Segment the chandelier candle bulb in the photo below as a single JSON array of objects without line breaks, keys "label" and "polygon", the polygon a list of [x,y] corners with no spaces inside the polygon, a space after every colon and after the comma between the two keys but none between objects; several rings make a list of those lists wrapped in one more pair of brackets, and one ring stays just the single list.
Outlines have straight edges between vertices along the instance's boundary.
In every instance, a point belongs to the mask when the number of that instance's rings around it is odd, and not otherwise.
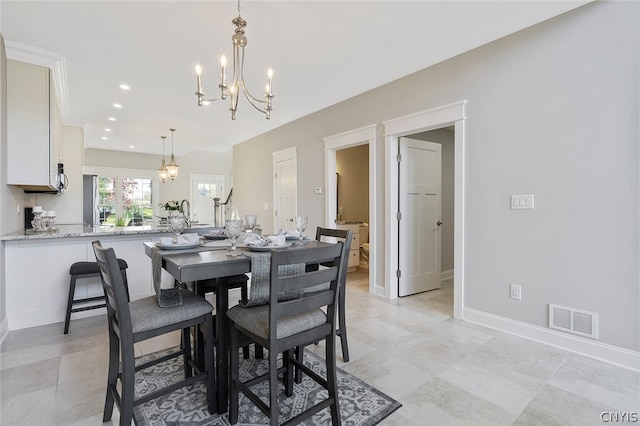
[{"label": "chandelier candle bulb", "polygon": [[223,87],[225,85],[226,77],[226,70],[227,60],[225,55],[222,55],[221,58],[221,83]]},{"label": "chandelier candle bulb", "polygon": [[202,70],[200,65],[198,63],[195,68],[195,70],[197,77],[197,94],[201,94],[202,92],[202,87],[201,76]]}]

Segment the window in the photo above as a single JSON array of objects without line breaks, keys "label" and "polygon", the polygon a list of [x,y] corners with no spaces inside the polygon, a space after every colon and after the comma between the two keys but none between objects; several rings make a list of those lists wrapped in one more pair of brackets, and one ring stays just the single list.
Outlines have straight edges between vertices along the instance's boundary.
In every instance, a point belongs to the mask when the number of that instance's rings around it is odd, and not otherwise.
[{"label": "window", "polygon": [[137,178],[122,178],[123,210],[123,216],[131,220],[130,224],[138,226],[143,224],[144,219],[152,219],[153,215],[152,183],[151,179]]},{"label": "window", "polygon": [[115,223],[116,215],[116,179],[112,177],[99,177],[98,180],[99,195],[98,208],[100,215],[100,224],[109,223]]},{"label": "window", "polygon": [[100,214],[100,223],[121,226],[135,226],[142,225],[147,221],[153,219],[155,206],[158,198],[158,182],[155,171],[102,168],[85,168],[85,173],[94,173],[98,175],[98,210]]}]

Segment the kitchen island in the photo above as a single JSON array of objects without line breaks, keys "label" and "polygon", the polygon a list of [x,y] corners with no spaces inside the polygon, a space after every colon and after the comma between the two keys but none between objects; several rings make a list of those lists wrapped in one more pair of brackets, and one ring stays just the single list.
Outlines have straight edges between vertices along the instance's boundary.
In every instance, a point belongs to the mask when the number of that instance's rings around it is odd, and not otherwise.
[{"label": "kitchen island", "polygon": [[[47,324],[60,323],[62,334],[69,288],[69,267],[74,263],[80,261],[95,261],[91,243],[95,240],[100,240],[104,246],[113,247],[118,257],[126,260],[128,264],[127,274],[131,299],[135,300],[153,294],[151,263],[145,252],[143,243],[149,241],[157,241],[171,232],[166,226],[134,226],[126,227],[67,225],[56,225],[57,230],[53,232],[16,232],[0,237],[4,250],[7,318],[9,330],[19,329]],[[100,278],[78,280],[75,299],[103,295]],[[107,309],[98,309],[71,314],[73,319],[103,314]],[[171,280],[170,276],[165,273],[163,280]]]}]

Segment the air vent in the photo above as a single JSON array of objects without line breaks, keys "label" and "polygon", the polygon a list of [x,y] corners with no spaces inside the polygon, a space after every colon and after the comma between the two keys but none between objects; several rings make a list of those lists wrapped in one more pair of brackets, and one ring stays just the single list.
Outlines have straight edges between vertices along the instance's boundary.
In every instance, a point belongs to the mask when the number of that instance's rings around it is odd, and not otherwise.
[{"label": "air vent", "polygon": [[595,339],[598,338],[597,326],[598,318],[598,314],[591,312],[549,304],[549,327],[555,329]]}]

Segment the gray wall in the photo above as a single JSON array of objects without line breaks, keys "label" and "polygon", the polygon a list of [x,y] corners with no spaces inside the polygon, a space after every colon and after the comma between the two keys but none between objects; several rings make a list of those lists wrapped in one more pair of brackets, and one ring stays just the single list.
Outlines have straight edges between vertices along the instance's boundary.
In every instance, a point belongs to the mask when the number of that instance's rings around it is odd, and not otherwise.
[{"label": "gray wall", "polygon": [[[540,327],[547,327],[547,303],[553,303],[599,313],[601,342],[624,348],[639,351],[639,172],[638,168],[639,104],[638,67],[640,5],[635,2],[594,2],[555,18],[303,118],[234,147],[235,192],[239,209],[252,205],[256,194],[267,200],[272,200],[271,151],[298,146],[298,199],[310,213],[310,227],[324,222],[324,199],[313,195],[312,189],[324,182],[323,143],[321,138],[464,99],[468,100],[465,213],[465,307]],[[536,210],[518,211],[509,209],[509,194],[535,194]],[[508,284],[522,284],[523,301],[509,299]],[[383,256],[392,256],[394,250],[387,248]]]}]

